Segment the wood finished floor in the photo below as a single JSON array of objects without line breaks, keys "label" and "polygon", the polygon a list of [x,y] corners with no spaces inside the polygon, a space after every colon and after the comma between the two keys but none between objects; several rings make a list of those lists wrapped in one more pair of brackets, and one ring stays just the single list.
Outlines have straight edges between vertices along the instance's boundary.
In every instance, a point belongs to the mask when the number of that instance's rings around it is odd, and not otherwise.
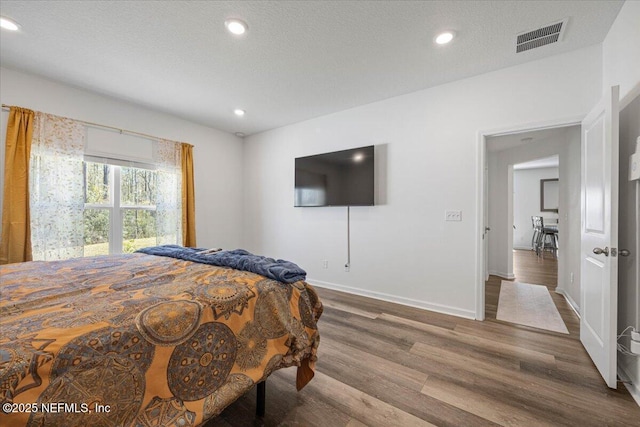
[{"label": "wood finished floor", "polygon": [[[577,337],[579,337],[579,320],[562,295],[555,293],[557,285],[557,259],[552,253],[545,253],[544,256],[537,256],[535,252],[530,250],[513,250],[513,266],[515,279],[513,281],[547,286],[553,299],[565,322],[569,328],[568,320],[575,324],[575,329],[570,331],[572,335],[575,331]],[[501,281],[506,280],[496,276],[491,276],[485,285],[485,315],[488,319],[495,320],[500,289]],[[562,311],[566,312],[564,315]]]},{"label": "wood finished floor", "polygon": [[[266,414],[263,419],[255,419],[255,389],[232,404],[217,418],[209,422],[206,426],[430,426],[640,426],[640,409],[622,384],[616,391],[607,388],[579,341],[578,318],[562,297],[552,292],[552,296],[570,332],[566,335],[495,320],[495,307],[501,279],[493,275],[487,283],[487,320],[479,322],[319,288],[325,309],[319,324],[321,339],[316,376],[300,393],[295,391],[295,368],[282,369],[268,378]],[[521,253],[514,260],[516,280],[555,287],[553,259],[547,255],[544,261],[529,258],[530,253]]]}]

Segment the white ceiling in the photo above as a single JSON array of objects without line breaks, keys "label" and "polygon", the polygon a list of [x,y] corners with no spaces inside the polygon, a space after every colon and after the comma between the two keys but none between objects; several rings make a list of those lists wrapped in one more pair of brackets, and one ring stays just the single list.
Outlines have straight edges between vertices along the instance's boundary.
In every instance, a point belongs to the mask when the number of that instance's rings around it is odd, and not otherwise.
[{"label": "white ceiling", "polygon": [[[229,132],[243,132],[247,135],[471,76],[584,47],[602,42],[624,1],[281,1],[228,1],[224,2],[170,1],[0,1],[0,13],[17,21],[22,27],[18,33],[0,31],[0,59],[3,66],[18,69],[168,113]],[[569,17],[563,42],[515,54],[515,35]],[[225,31],[224,21],[230,17],[241,18],[249,24],[248,32],[239,38]],[[458,37],[447,47],[434,46],[433,37],[444,29],[454,29]],[[233,115],[233,108],[244,108],[247,113],[242,119]]]},{"label": "white ceiling", "polygon": [[516,164],[512,167],[515,170],[534,169],[543,168],[559,167],[559,156],[557,155],[548,157],[534,160],[527,162]]},{"label": "white ceiling", "polygon": [[487,151],[492,152],[502,151],[526,144],[539,142],[544,140],[553,139],[560,140],[564,137],[567,127],[559,127],[555,128],[552,128],[512,133],[496,136],[490,136],[486,138]]}]

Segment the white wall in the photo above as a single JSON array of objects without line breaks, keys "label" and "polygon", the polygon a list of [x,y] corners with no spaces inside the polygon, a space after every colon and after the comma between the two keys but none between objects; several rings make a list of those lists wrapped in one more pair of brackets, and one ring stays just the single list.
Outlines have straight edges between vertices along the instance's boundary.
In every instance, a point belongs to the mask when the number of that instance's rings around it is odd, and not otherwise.
[{"label": "white wall", "polygon": [[555,292],[563,293],[577,312],[580,312],[580,285],[581,275],[580,271],[581,261],[580,255],[581,249],[581,127],[577,127],[567,130],[566,143],[560,157],[560,181],[564,184],[560,187],[567,190],[560,194],[559,213],[559,235],[560,245],[558,271],[558,285]]},{"label": "white wall", "polygon": [[[292,260],[307,270],[310,281],[432,309],[470,317],[474,317],[477,273],[477,246],[481,233],[477,226],[478,132],[583,115],[597,102],[601,87],[601,46],[592,47],[393,98],[251,136],[245,140],[245,246],[250,250]],[[293,208],[294,157],[372,144],[383,145],[378,151],[386,155],[378,157],[378,198],[387,201],[379,206],[351,208],[351,271],[347,273],[343,267],[346,260],[346,208]],[[444,222],[445,210],[462,210],[462,222]],[[329,269],[323,269],[321,260],[329,260]]]},{"label": "white wall", "polygon": [[[513,198],[509,196],[513,191],[513,165],[555,155],[559,155],[559,204],[558,227],[559,231],[558,280],[557,291],[564,293],[577,310],[580,299],[579,289],[580,271],[580,235],[580,126],[572,126],[559,129],[551,136],[531,143],[500,151],[490,152],[488,156],[489,166],[488,222],[491,229],[488,246],[489,266],[489,273],[508,278],[514,278],[512,249],[514,232],[513,227]],[[539,188],[532,197],[539,209]],[[544,212],[542,217],[553,217],[552,213]],[[530,214],[528,227],[530,227]]]},{"label": "white wall", "polygon": [[[241,245],[243,200],[242,169],[243,141],[234,135],[145,108],[57,83],[46,79],[5,68],[0,68],[0,99],[3,104],[19,106],[57,115],[121,128],[173,140],[188,142],[194,145],[194,173],[196,197],[196,235],[198,246],[234,248]],[[1,134],[3,148],[6,135],[7,112],[3,110]],[[4,172],[4,162],[1,158],[0,177]],[[0,201],[2,188],[0,181]]]},{"label": "white wall", "polygon": [[[635,149],[635,142],[640,133],[640,7],[640,1],[626,1],[603,43],[603,89],[607,91],[610,86],[619,85],[622,108],[620,119],[620,165],[619,198],[620,202],[619,217],[619,247],[632,250],[632,255],[628,258],[619,258],[618,311],[618,333],[630,324],[640,329],[640,280],[639,276],[640,265],[639,230],[635,220],[640,204],[636,191],[638,184],[628,182],[628,157]],[[619,360],[619,367],[626,373],[632,384],[630,388],[636,400],[640,405],[640,358],[620,355]]]},{"label": "white wall", "polygon": [[515,170],[513,172],[513,249],[533,249],[531,244],[533,232],[531,216],[540,216],[553,222],[557,222],[558,214],[554,212],[542,212],[540,209],[540,180],[545,179],[555,179],[559,178],[559,169],[556,167],[538,168]]},{"label": "white wall", "polygon": [[626,106],[639,92],[640,74],[640,1],[628,0],[624,4],[606,37],[602,44],[603,48],[603,89],[605,90],[614,85],[620,85],[620,98]]}]

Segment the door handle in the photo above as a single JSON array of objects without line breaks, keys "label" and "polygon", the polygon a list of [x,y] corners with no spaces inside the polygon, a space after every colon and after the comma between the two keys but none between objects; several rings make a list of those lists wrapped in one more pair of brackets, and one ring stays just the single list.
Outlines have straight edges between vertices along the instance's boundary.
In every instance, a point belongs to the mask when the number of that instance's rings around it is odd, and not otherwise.
[{"label": "door handle", "polygon": [[609,256],[609,248],[607,247],[603,248],[605,249],[597,248],[597,247],[593,249],[593,253],[598,255],[603,254],[606,256]]},{"label": "door handle", "polygon": [[485,232],[486,232],[490,231],[490,227],[485,227]]},{"label": "door handle", "polygon": [[630,256],[630,251],[626,249],[620,249],[619,251],[619,255],[625,257]]}]

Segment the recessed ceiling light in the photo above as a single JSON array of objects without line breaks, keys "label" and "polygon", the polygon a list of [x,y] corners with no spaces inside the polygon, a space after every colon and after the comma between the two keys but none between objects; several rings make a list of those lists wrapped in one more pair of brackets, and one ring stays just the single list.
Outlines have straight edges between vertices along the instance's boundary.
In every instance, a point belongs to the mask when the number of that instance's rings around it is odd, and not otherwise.
[{"label": "recessed ceiling light", "polygon": [[448,31],[438,34],[435,39],[435,43],[441,45],[447,44],[452,41],[455,35],[456,34],[452,31]]},{"label": "recessed ceiling light", "polygon": [[246,135],[242,132],[237,132],[236,131],[235,136],[242,138],[246,137],[244,136]]},{"label": "recessed ceiling light", "polygon": [[241,109],[235,109],[234,112],[237,116],[243,116],[245,115],[245,111]]},{"label": "recessed ceiling light", "polygon": [[8,18],[4,17],[0,17],[0,27],[7,30],[12,31],[16,31],[19,29],[19,25],[14,21]]},{"label": "recessed ceiling light", "polygon": [[225,21],[225,25],[228,31],[236,35],[240,35],[245,33],[248,27],[246,23],[238,19],[230,19]]}]

